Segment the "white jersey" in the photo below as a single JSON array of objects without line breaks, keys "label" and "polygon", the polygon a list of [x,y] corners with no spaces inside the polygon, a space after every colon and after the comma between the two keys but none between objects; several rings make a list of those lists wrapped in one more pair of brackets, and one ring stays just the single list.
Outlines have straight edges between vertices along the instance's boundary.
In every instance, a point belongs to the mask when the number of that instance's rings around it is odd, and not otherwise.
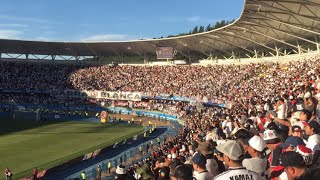
[{"label": "white jersey", "polygon": [[256,173],[246,169],[243,167],[239,167],[235,168],[230,168],[226,171],[218,175],[213,179],[215,180],[263,180],[263,177],[260,175]]}]

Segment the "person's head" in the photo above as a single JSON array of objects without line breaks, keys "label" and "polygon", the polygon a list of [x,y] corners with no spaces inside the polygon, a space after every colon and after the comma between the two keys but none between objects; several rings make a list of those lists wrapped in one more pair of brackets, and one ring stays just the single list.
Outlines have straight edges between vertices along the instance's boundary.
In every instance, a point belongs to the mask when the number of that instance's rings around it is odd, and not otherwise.
[{"label": "person's head", "polygon": [[177,166],[173,176],[172,179],[175,180],[191,180],[193,179],[192,175],[193,177],[193,171],[192,166],[185,164]]},{"label": "person's head", "polygon": [[123,179],[126,175],[126,170],[124,165],[119,165],[118,167],[117,165],[115,179]]},{"label": "person's head", "polygon": [[244,153],[245,153],[243,146],[240,143],[233,140],[228,140],[226,143],[218,145],[216,148],[218,151],[224,154],[223,159],[227,166],[228,165],[230,167],[235,167],[242,166],[242,161],[244,157]]},{"label": "person's head", "polygon": [[276,144],[277,144],[281,141],[277,134],[275,130],[265,130],[263,136],[264,141],[265,139],[266,145],[270,150],[273,150]]},{"label": "person's head", "polygon": [[302,137],[303,135],[303,130],[300,126],[296,125],[294,125],[294,127],[293,125],[291,129],[292,135],[293,136],[298,137]]},{"label": "person's head", "polygon": [[170,180],[170,168],[168,167],[162,167],[159,171],[159,178],[157,179],[162,180]]},{"label": "person's head", "polygon": [[207,157],[207,156],[212,155],[213,155],[213,147],[211,146],[212,145],[205,142],[201,142],[203,143],[200,143],[198,149],[197,147],[196,151],[202,154]]},{"label": "person's head", "polygon": [[264,157],[264,155],[263,154],[266,148],[266,143],[261,137],[257,136],[253,136],[249,141],[249,146],[247,150],[247,151],[250,155],[252,157]]},{"label": "person's head", "polygon": [[288,179],[294,179],[300,177],[305,171],[306,167],[305,162],[302,156],[298,153],[293,151],[288,151],[290,152],[285,152],[280,155],[280,166],[282,166],[288,177]]},{"label": "person's head", "polygon": [[309,91],[305,93],[304,98],[305,102],[307,100],[310,100],[312,96],[313,95],[309,92],[311,91]]},{"label": "person's head", "polygon": [[155,166],[160,168],[164,166],[165,160],[163,157],[159,157],[156,162],[155,165]]},{"label": "person's head", "polygon": [[312,115],[312,113],[308,110],[305,109],[301,111],[300,116],[300,121],[307,121],[311,119]]},{"label": "person's head", "polygon": [[284,99],[283,98],[279,98],[277,102],[278,105],[280,105],[284,104]]},{"label": "person's head", "polygon": [[250,137],[250,133],[247,129],[241,128],[234,134],[234,137],[236,140],[240,138],[247,139],[251,138]]},{"label": "person's head", "polygon": [[275,130],[275,131],[279,130],[279,129],[278,125],[274,122],[270,122],[267,126],[267,129],[270,130]]},{"label": "person's head", "polygon": [[301,145],[305,145],[305,143],[304,143],[302,138],[301,137],[291,136],[289,137],[288,137],[284,143],[280,145],[283,149],[284,148],[285,151],[295,151],[297,147],[297,146]]},{"label": "person's head", "polygon": [[320,174],[320,168],[318,165],[317,167],[310,169],[309,169],[303,173],[300,177],[296,178],[296,180],[319,180]]},{"label": "person's head", "polygon": [[196,152],[193,156],[191,160],[193,167],[194,170],[198,172],[200,172],[204,170],[206,170],[206,157],[200,153],[198,152]]},{"label": "person's head", "polygon": [[310,135],[309,136],[314,134],[318,134],[320,130],[320,125],[317,123],[319,122],[313,121],[309,122],[310,123],[306,122],[303,122],[304,126],[305,126],[304,128],[306,135]]},{"label": "person's head", "polygon": [[245,152],[249,146],[249,138],[237,138],[236,141],[237,142],[241,144]]}]

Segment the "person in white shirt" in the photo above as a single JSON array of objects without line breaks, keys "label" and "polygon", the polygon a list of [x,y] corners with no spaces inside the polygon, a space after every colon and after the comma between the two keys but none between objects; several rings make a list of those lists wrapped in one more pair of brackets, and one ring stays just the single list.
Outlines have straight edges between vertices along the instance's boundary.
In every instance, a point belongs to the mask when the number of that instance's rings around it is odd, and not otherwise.
[{"label": "person in white shirt", "polygon": [[279,98],[279,99],[276,106],[277,106],[277,118],[282,119],[286,119],[286,106],[285,102],[283,98]]},{"label": "person in white shirt", "polygon": [[224,161],[229,168],[228,170],[218,175],[213,179],[216,180],[227,180],[225,179],[232,180],[242,179],[255,180],[263,180],[262,176],[252,171],[248,170],[244,167],[242,165],[242,161],[244,157],[244,150],[241,144],[233,140],[229,140],[224,144],[218,145],[216,148],[218,151],[224,154],[223,157]]},{"label": "person in white shirt", "polygon": [[233,122],[232,122],[230,117],[228,116],[227,115],[226,120],[223,121],[222,126],[223,131],[226,135],[227,137],[231,137],[231,133],[233,130]]},{"label": "person in white shirt", "polygon": [[303,123],[305,127],[304,128],[304,129],[306,133],[309,137],[307,141],[306,147],[310,148],[313,152],[320,150],[320,135],[318,134],[320,131],[320,125],[315,121],[306,122],[304,121]]}]

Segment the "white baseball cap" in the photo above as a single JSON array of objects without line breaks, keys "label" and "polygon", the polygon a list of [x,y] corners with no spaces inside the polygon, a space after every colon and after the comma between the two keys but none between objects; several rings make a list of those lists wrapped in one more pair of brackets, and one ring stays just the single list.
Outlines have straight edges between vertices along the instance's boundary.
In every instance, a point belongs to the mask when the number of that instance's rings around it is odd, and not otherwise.
[{"label": "white baseball cap", "polygon": [[275,130],[268,130],[270,129],[264,131],[264,136],[263,138],[266,143],[272,143],[273,141],[274,140],[279,139]]},{"label": "white baseball cap", "polygon": [[257,136],[253,136],[249,141],[249,145],[254,149],[260,152],[262,152],[266,147],[266,143],[261,137]]},{"label": "white baseball cap", "polygon": [[235,160],[240,160],[244,158],[244,151],[243,146],[239,143],[233,140],[228,140],[226,143],[218,145],[216,148],[218,151],[224,154],[230,158],[230,159]]}]

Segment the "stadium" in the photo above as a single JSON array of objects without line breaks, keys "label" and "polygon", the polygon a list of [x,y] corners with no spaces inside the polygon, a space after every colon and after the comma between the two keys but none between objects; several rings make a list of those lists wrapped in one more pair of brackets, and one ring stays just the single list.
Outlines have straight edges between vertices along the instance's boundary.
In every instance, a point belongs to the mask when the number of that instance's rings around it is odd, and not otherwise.
[{"label": "stadium", "polygon": [[209,31],[173,37],[122,41],[94,42],[59,42],[0,39],[0,120],[0,168],[5,173],[0,179],[145,179],[215,179],[302,179],[319,179],[320,165],[320,106],[319,102],[320,98],[320,0],[245,0],[242,13],[238,19],[228,25]]}]

